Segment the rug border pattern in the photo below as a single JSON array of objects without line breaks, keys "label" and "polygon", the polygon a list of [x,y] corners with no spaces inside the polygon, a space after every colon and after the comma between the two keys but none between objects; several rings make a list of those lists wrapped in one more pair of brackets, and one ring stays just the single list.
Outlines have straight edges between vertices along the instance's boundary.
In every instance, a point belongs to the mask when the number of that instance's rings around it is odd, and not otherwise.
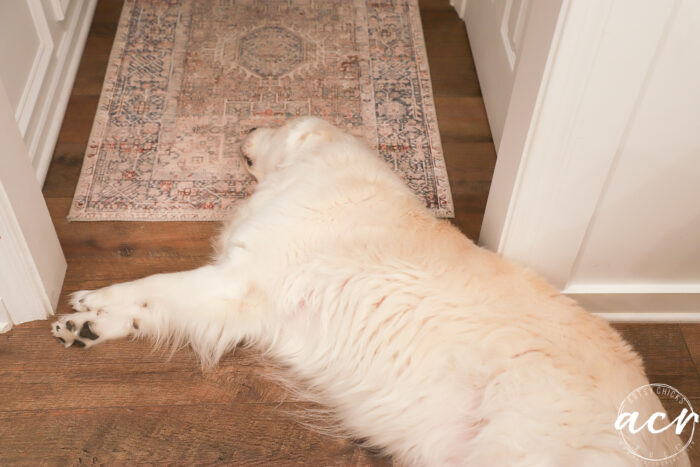
[{"label": "rug border pattern", "polygon": [[[128,0],[124,3],[120,16],[119,23],[110,54],[107,68],[80,175],[67,219],[73,221],[221,221],[229,217],[228,211],[212,212],[208,210],[172,211],[161,211],[157,212],[120,210],[116,211],[88,211],[86,206],[77,206],[76,199],[82,194],[86,194],[91,191],[104,133],[109,122],[109,113],[126,47],[129,29],[129,17],[135,6],[135,0]],[[427,54],[419,9],[418,0],[405,0],[407,5],[416,63],[419,73],[418,81],[423,102],[423,110],[426,115],[424,120],[430,140],[431,158],[425,158],[433,161],[432,174],[435,181],[438,206],[430,209],[437,217],[454,218],[454,208],[438,126]]]}]

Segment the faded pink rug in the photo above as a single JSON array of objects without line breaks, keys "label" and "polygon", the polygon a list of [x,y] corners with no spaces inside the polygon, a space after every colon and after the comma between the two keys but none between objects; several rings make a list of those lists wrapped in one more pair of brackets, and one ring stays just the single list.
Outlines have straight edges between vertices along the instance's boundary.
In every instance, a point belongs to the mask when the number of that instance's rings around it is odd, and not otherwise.
[{"label": "faded pink rug", "polygon": [[311,114],[320,116],[367,140],[437,216],[452,217],[453,207],[439,136],[417,0],[127,0],[122,13],[86,155],[69,216],[70,220],[221,220],[252,190],[251,180],[242,166],[239,145],[246,129],[279,124],[292,117]]}]

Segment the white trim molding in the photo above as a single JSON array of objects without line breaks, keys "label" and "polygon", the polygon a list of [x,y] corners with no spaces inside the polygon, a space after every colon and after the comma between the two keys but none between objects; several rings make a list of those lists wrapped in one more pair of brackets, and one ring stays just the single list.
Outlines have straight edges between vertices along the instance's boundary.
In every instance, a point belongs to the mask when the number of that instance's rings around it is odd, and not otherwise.
[{"label": "white trim molding", "polygon": [[566,288],[561,292],[574,299],[588,310],[611,321],[624,322],[700,322],[700,284],[658,284],[654,283],[642,284],[585,284],[577,283]]},{"label": "white trim molding", "polygon": [[53,153],[80,61],[90,27],[97,0],[80,0],[79,4],[74,5],[67,18],[68,26],[57,48],[55,68],[50,80],[46,85],[48,90],[46,100],[40,111],[32,117],[36,122],[35,131],[27,143],[29,152],[35,171],[37,179],[43,185],[52,157]]},{"label": "white trim molding", "polygon": [[68,10],[69,4],[71,0],[50,0],[50,3],[53,10],[54,16],[57,21],[62,21],[65,19],[67,10]]},{"label": "white trim molding", "polygon": [[450,0],[450,4],[456,11],[461,20],[465,20],[466,13],[469,0]]},{"label": "white trim molding", "polygon": [[13,324],[9,312],[6,307],[2,297],[0,297],[0,334],[9,331],[12,327]]},{"label": "white trim molding", "polygon": [[46,16],[39,0],[27,0],[27,5],[31,14],[39,40],[38,50],[36,54],[26,83],[16,109],[15,118],[23,135],[25,134],[36,105],[38,96],[46,78],[49,65],[54,49],[54,45]]},{"label": "white trim molding", "polygon": [[663,312],[630,312],[622,311],[620,312],[612,312],[608,313],[594,312],[593,314],[611,322],[628,323],[700,323],[700,313],[693,312],[687,313]]}]

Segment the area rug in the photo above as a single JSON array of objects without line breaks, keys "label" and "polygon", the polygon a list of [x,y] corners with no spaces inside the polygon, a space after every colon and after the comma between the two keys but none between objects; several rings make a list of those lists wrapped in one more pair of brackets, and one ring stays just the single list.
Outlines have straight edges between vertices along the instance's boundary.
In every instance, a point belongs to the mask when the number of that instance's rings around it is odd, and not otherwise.
[{"label": "area rug", "polygon": [[440,142],[417,0],[127,0],[123,9],[87,151],[68,219],[89,221],[108,220],[223,220],[255,186],[240,161],[240,142],[249,128],[277,125],[290,118],[305,115],[317,115],[367,140],[437,216],[452,217],[452,201]]}]

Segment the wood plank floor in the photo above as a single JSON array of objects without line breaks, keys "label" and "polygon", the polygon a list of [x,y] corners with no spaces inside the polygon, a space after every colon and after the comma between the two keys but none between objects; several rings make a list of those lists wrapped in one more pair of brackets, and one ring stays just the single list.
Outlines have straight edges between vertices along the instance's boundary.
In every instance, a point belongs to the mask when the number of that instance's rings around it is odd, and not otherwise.
[{"label": "wood plank floor", "polygon": [[[49,333],[47,321],[23,324],[0,336],[0,465],[16,464],[31,465],[121,464],[352,465],[391,465],[391,460],[356,447],[352,442],[318,435],[297,423],[292,413],[305,403],[294,400],[264,378],[267,367],[246,350],[227,356],[216,370],[202,372],[189,350],[178,351],[170,360],[144,342],[111,342],[89,350],[63,349]],[[94,288],[155,273],[191,268],[205,263],[211,252],[210,240],[220,226],[216,223],[192,222],[151,223],[135,222],[109,222],[69,223],[65,220],[81,166],[121,8],[121,0],[100,0],[97,9],[44,189],[45,196],[68,261],[68,271],[58,313],[69,312],[65,296],[78,289]],[[421,0],[421,9],[440,128],[456,210],[455,224],[473,240],[478,236],[496,156],[464,27],[446,0]],[[673,385],[700,407],[700,325],[617,325],[644,357],[651,380]],[[691,452],[700,465],[697,448]]]}]

